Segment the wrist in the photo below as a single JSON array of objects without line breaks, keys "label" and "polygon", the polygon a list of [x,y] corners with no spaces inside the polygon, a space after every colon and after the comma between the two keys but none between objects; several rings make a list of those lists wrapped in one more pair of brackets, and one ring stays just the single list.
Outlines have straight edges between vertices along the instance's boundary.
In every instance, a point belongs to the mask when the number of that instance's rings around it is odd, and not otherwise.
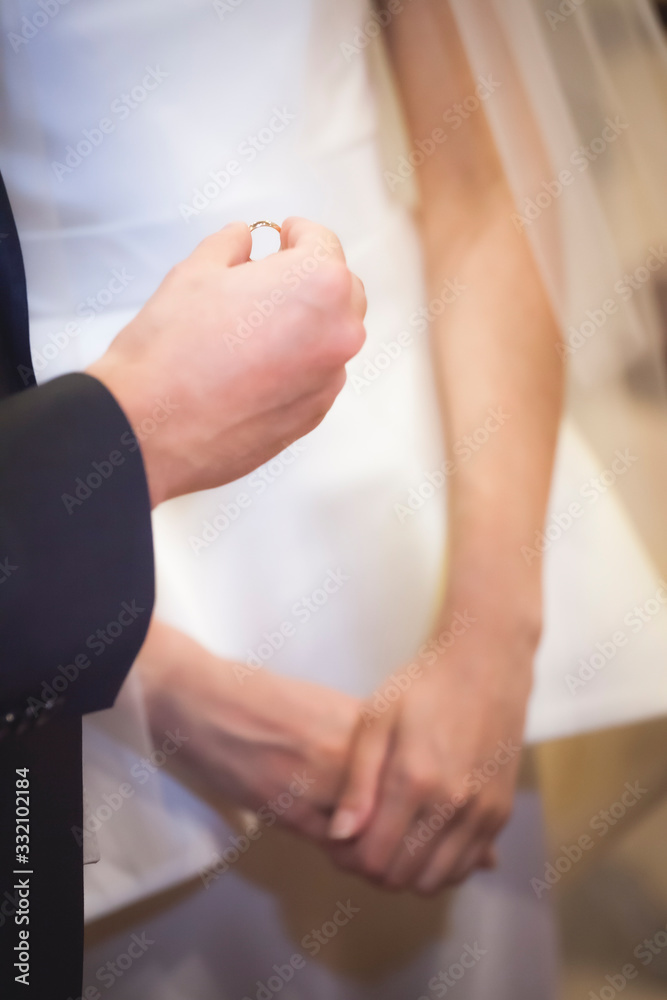
[{"label": "wrist", "polygon": [[445,601],[436,621],[436,632],[452,628],[452,621],[464,619],[468,624],[467,633],[474,644],[476,636],[486,643],[490,640],[531,659],[539,645],[543,625],[541,580],[538,576],[511,579],[503,569],[490,566],[476,574],[470,567],[460,574],[452,573],[447,588]]},{"label": "wrist", "polygon": [[541,559],[528,561],[523,558],[519,536],[505,524],[495,524],[492,531],[484,531],[478,523],[475,532],[458,532],[458,537],[453,537],[449,559],[446,605],[452,608],[465,608],[500,634],[521,640],[536,647],[541,636],[543,607]]},{"label": "wrist", "polygon": [[448,600],[444,610],[431,634],[431,638],[419,649],[427,664],[435,668],[435,674],[442,676],[447,692],[452,678],[472,687],[481,703],[503,704],[509,701],[517,705],[526,705],[533,683],[533,667],[540,631],[533,621],[515,613],[510,616],[488,603],[452,603]]},{"label": "wrist", "polygon": [[151,416],[151,408],[146,402],[152,395],[146,391],[143,377],[137,366],[127,363],[120,364],[105,355],[86,369],[86,373],[103,384],[114,397],[131,427],[133,440],[141,454],[148,486],[151,508],[155,508],[159,504],[177,493],[170,476],[173,465],[170,461],[164,435],[153,433],[158,426]]}]

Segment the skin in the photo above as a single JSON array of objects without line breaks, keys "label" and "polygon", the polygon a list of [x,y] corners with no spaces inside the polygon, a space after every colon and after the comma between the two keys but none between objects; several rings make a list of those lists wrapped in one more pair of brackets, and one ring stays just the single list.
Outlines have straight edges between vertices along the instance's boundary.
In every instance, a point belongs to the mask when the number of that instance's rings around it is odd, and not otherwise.
[{"label": "skin", "polygon": [[[514,205],[483,111],[474,112],[418,169],[421,227],[429,286],[434,296],[443,278],[456,276],[467,289],[432,325],[433,364],[439,387],[444,436],[451,446],[484,425],[490,409],[501,408],[509,417],[469,461],[460,463],[448,481],[449,560],[447,593],[433,633],[436,637],[457,612],[467,612],[477,620],[372,725],[359,724],[345,788],[330,833],[342,843],[332,851],[339,864],[388,886],[430,893],[466,878],[475,867],[493,864],[492,842],[510,815],[519,761],[518,752],[474,794],[468,775],[494,759],[501,741],[521,742],[533,660],[541,630],[541,567],[537,559],[529,567],[520,552],[544,523],[562,399],[562,370],[555,348],[560,337],[527,242],[509,221]],[[476,91],[449,6],[436,0],[416,0],[389,22],[387,39],[412,141],[429,136],[446,110]],[[435,804],[454,804],[455,814],[426,844],[410,852],[404,838],[416,836],[419,820],[433,816]]]},{"label": "skin", "polygon": [[[345,364],[364,344],[365,294],[360,280],[347,269],[341,245],[333,233],[304,219],[290,218],[282,224],[280,254],[250,263],[252,240],[246,223],[232,223],[202,242],[189,258],[176,266],[137,316],[88,371],[113,393],[133,427],[141,427],[160,399],[168,402],[170,417],[140,439],[152,506],[172,497],[234,481],[265,462],[320,423],[345,382]],[[153,622],[139,660],[151,723],[157,736],[176,725],[191,735],[180,756],[193,777],[215,792],[249,808],[258,808],[289,786],[295,772],[317,776],[314,786],[298,797],[282,822],[312,837],[324,837],[340,785],[358,709],[356,700],[311,684],[276,677],[264,671],[242,686],[234,674],[234,663],[217,658],[188,637],[160,623]],[[277,291],[283,296],[249,338],[238,342],[238,323]]]},{"label": "skin", "polygon": [[280,817],[281,824],[319,841],[325,841],[333,806],[337,800],[359,709],[358,700],[320,685],[278,676],[263,668],[249,675],[246,667],[214,655],[185,634],[158,621],[153,621],[139,663],[148,715],[157,746],[168,730],[178,729],[188,737],[178,755],[179,771],[207,797],[217,797],[254,811],[276,799],[291,783],[295,774],[305,774],[312,783]]},{"label": "skin", "polygon": [[[250,263],[251,235],[245,223],[233,223],[203,241],[188,259],[176,265],[135,319],[119,334],[103,356],[87,372],[105,384],[118,401],[134,427],[149,418],[158,400],[167,400],[173,412],[153,434],[142,436],[141,447],[153,506],[172,497],[228,483],[253,470],[320,423],[345,382],[345,364],[364,343],[365,296],[360,280],[348,270],[340,243],[331,232],[307,220],[291,218],[282,225],[282,253]],[[238,344],[237,324],[277,290],[284,297],[248,339]],[[285,274],[298,275],[298,281],[286,286]],[[302,264],[314,260],[317,266],[305,272]]]},{"label": "skin", "polygon": [[[242,803],[256,802],[282,782],[297,757],[322,774],[311,801],[284,821],[304,834],[321,839],[324,819],[335,810],[325,845],[338,865],[388,887],[430,894],[494,863],[493,842],[510,815],[520,754],[505,755],[494,776],[474,784],[474,773],[492,770],[502,743],[520,746],[533,663],[541,629],[541,565],[536,558],[529,567],[520,552],[544,522],[562,399],[562,368],[555,350],[559,335],[527,242],[512,226],[513,201],[482,109],[470,116],[419,168],[420,224],[430,293],[436,295],[444,278],[457,278],[467,289],[432,325],[433,367],[439,390],[443,432],[449,447],[484,426],[491,408],[509,415],[499,430],[448,479],[448,587],[432,633],[436,638],[458,612],[475,621],[429,664],[390,708],[373,720],[337,693],[264,674],[249,700],[229,683],[230,664],[191,644],[177,657],[166,657],[156,622],[138,668],[146,674],[150,709],[161,730],[164,719],[206,720],[206,735],[188,749],[190,769]],[[442,123],[442,113],[476,91],[448,5],[438,0],[415,0],[389,21],[387,40],[412,142],[423,139]],[[436,804],[453,813],[429,839],[414,849],[421,823],[435,815]],[[312,710],[319,725],[304,729],[303,715]],[[321,703],[331,704],[332,726],[321,716]]]}]

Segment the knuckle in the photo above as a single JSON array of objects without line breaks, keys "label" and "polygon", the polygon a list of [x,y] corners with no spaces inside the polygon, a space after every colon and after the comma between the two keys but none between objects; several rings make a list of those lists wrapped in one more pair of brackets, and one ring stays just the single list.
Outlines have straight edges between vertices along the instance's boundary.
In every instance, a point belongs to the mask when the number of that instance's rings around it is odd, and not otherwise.
[{"label": "knuckle", "polygon": [[352,278],[350,271],[342,261],[332,260],[326,260],[310,276],[311,291],[315,294],[322,308],[327,309],[339,306],[348,300],[351,294]]},{"label": "knuckle", "polygon": [[219,246],[220,239],[219,234],[210,234],[201,240],[197,247],[197,251],[200,256],[208,256],[208,254]]},{"label": "knuckle", "polygon": [[366,338],[366,329],[362,320],[356,317],[351,317],[342,330],[339,342],[343,361],[349,360],[357,354],[364,345]]},{"label": "knuckle", "polygon": [[199,292],[206,286],[212,270],[203,259],[186,258],[174,265],[168,273],[167,277],[171,284],[174,284],[188,292]]},{"label": "knuckle", "polygon": [[192,269],[192,265],[188,259],[185,259],[174,264],[167,273],[165,278],[165,282],[171,284],[179,284],[182,282],[187,280]]},{"label": "knuckle", "polygon": [[364,283],[358,276],[352,273],[352,279],[355,290],[355,295],[358,301],[358,305],[362,310],[365,315],[368,307],[368,300]]},{"label": "knuckle", "polygon": [[466,789],[460,780],[452,779],[442,786],[442,793],[447,796],[447,801],[451,803],[455,809],[457,813],[465,812],[473,812],[476,807],[476,796]]},{"label": "knuckle", "polygon": [[[216,269],[219,273],[223,266],[221,262],[220,257],[224,244],[220,232],[210,234],[202,239],[195,249],[194,253],[188,259],[193,267],[201,268]],[[228,234],[240,225],[247,230],[244,224],[240,223],[231,223],[226,229]]]},{"label": "knuckle", "polygon": [[320,347],[322,362],[326,367],[337,369],[341,368],[356,354],[363,344],[365,337],[365,331],[362,323],[356,319],[350,316],[341,321],[328,324],[326,332],[322,338]]},{"label": "knuckle", "polygon": [[299,296],[290,296],[287,300],[286,307],[277,313],[277,327],[281,335],[285,337],[288,343],[309,346],[315,354],[320,348],[319,327],[322,321],[311,302]]},{"label": "knuckle", "polygon": [[398,765],[395,771],[393,781],[397,792],[414,800],[422,800],[432,795],[437,790],[437,777],[430,768],[419,761],[415,762],[405,761]]}]

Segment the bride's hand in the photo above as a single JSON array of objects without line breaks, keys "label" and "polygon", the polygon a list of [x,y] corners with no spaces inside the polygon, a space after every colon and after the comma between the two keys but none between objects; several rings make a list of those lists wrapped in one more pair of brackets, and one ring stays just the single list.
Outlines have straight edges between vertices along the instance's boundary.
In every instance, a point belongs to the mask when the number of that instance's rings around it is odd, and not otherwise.
[{"label": "bride's hand", "polygon": [[520,757],[520,748],[536,638],[533,631],[481,620],[472,622],[448,647],[416,660],[420,669],[417,677],[401,670],[400,696],[382,701],[372,696],[362,709],[353,748],[351,768],[330,830],[332,858],[341,866],[395,889],[413,889],[426,894],[461,881],[477,867],[490,867],[494,860],[493,840],[509,817]]},{"label": "bride's hand", "polygon": [[165,731],[179,727],[184,740],[176,763],[194,785],[205,786],[205,791],[257,812],[266,806],[278,822],[314,839],[324,837],[341,787],[353,730],[358,716],[359,702],[351,697],[319,685],[276,675],[265,669],[249,672],[235,663],[217,657],[180,632],[155,621],[136,665],[142,677],[151,728],[157,741],[164,738]]}]

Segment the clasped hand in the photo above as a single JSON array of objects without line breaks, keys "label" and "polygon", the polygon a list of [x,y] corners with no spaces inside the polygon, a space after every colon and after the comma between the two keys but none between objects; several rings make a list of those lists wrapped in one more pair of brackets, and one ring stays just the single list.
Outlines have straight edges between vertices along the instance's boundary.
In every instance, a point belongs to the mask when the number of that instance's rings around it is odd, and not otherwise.
[{"label": "clasped hand", "polygon": [[272,812],[279,823],[317,842],[338,865],[386,887],[429,894],[464,879],[475,869],[494,865],[493,841],[509,817],[518,767],[533,648],[521,635],[500,645],[484,634],[484,629],[473,629],[429,663],[415,661],[399,696],[379,712],[377,697],[363,702],[323,686],[258,670],[249,677],[234,664],[214,656],[183,635],[162,625],[153,625],[140,661],[152,727],[156,738],[177,724],[189,737],[182,750],[182,763],[195,782],[261,815],[300,779],[298,795],[291,795],[289,808]]}]

